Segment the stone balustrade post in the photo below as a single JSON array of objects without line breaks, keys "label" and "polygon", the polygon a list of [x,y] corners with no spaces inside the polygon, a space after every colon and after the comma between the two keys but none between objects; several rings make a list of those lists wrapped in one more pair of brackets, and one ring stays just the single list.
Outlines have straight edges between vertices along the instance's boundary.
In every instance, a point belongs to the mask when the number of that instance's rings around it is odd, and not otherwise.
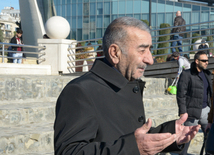
[{"label": "stone balustrade post", "polygon": [[41,46],[46,46],[46,48],[44,51],[46,54],[41,58],[45,58],[45,61],[44,61],[40,64],[45,65],[51,65],[51,74],[53,75],[57,75],[63,73],[63,74],[75,72],[75,68],[70,68],[70,69],[67,67],[71,67],[76,64],[74,63],[69,63],[68,65],[68,61],[74,60],[75,56],[72,56],[68,57],[69,54],[71,54],[75,53],[75,49],[71,49],[71,48],[76,46],[76,42],[75,40],[61,39],[38,39],[38,45]]}]

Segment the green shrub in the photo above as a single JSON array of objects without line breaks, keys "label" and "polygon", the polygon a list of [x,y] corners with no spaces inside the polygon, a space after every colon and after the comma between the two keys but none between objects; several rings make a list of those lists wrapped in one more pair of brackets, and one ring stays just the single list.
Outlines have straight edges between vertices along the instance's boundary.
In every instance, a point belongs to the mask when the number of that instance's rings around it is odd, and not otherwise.
[{"label": "green shrub", "polygon": [[102,44],[102,40],[98,40],[97,42],[98,44]]},{"label": "green shrub", "polygon": [[[163,29],[165,30],[160,30],[159,35],[170,34],[171,32],[171,30],[169,29]],[[170,40],[170,35],[166,36],[159,37],[158,42]],[[158,44],[158,48],[169,47],[169,43],[167,42],[165,43],[160,43]],[[157,50],[157,54],[161,54],[168,53],[168,49],[160,49],[162,50]],[[160,28],[163,28],[170,27],[170,25],[166,23],[162,23],[161,25],[160,23]],[[161,57],[165,60],[167,56],[163,56]]]},{"label": "green shrub", "polygon": [[[213,36],[208,36],[207,38],[207,42],[209,41],[213,41]],[[209,48],[210,48],[214,47],[213,44],[213,42],[209,42],[211,43],[208,43],[209,44]],[[210,49],[210,54],[211,52],[213,56],[214,54],[214,50],[212,49]]]},{"label": "green shrub", "polygon": [[149,22],[147,20],[143,20],[142,18],[141,22],[142,21],[149,26]]}]

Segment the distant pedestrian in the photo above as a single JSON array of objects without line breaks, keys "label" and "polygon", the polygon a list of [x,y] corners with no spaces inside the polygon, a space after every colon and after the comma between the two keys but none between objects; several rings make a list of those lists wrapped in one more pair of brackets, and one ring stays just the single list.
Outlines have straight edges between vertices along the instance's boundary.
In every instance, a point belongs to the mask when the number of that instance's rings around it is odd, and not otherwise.
[{"label": "distant pedestrian", "polygon": [[166,61],[171,61],[172,57],[172,54],[168,54],[170,55],[167,55]]},{"label": "distant pedestrian", "polygon": [[176,60],[177,60],[179,67],[177,77],[178,80],[180,76],[180,75],[184,69],[185,70],[190,69],[190,63],[186,57],[180,56],[180,53],[178,52],[174,52],[172,55],[172,57]]},{"label": "distant pedestrian", "polygon": [[[97,57],[99,57],[104,55],[103,51],[99,51],[98,53],[97,51]],[[102,45],[101,45],[96,49],[99,50],[103,50]]]},{"label": "distant pedestrian", "polygon": [[[182,12],[178,11],[177,10],[176,17],[174,20],[174,26],[176,26],[186,25],[186,23],[184,19],[182,18],[181,13]],[[179,41],[173,41],[171,45],[172,47],[176,46],[177,43],[178,46],[182,45],[182,40],[180,40],[177,39],[183,39],[184,34],[183,33],[181,34],[177,34],[173,35],[172,39],[175,40],[177,40]],[[186,27],[184,26],[183,27],[179,27],[175,28],[172,29],[172,33],[178,33],[186,31]],[[182,47],[178,47],[179,52],[180,52],[184,51],[182,49]],[[172,51],[173,53],[177,51],[176,50],[175,48],[172,48]]]},{"label": "distant pedestrian", "polygon": [[[207,44],[206,43],[205,39],[202,39],[201,42],[201,44],[198,49],[203,49],[209,48]],[[210,55],[209,50],[204,50],[202,51],[206,52],[207,56],[210,57]],[[201,50],[199,50],[199,51],[200,51]]]},{"label": "distant pedestrian", "polygon": [[[16,58],[14,60],[13,58],[13,63],[17,63],[21,64],[22,63],[23,53],[19,52],[18,51],[23,51],[23,48],[18,46],[12,46],[12,50],[15,51],[17,51],[16,53],[12,53],[12,57]],[[16,32],[16,35],[11,39],[10,43],[17,44],[23,45],[21,44],[23,44],[22,37],[23,31],[20,29],[19,28]]]}]

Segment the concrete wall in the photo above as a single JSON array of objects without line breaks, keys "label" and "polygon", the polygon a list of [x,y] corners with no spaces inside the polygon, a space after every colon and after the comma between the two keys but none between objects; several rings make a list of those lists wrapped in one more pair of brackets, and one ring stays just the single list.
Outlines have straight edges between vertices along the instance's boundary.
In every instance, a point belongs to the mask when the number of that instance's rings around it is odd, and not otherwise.
[{"label": "concrete wall", "polygon": [[0,63],[0,74],[7,75],[13,75],[11,74],[20,75],[51,75],[51,66],[49,65],[41,65],[27,64],[23,64],[7,63]]}]

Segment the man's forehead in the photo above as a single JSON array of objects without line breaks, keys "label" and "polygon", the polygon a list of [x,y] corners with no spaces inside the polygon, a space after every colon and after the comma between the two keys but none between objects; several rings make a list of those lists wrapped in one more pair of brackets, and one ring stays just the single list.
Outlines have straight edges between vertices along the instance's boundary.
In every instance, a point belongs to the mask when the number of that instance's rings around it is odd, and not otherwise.
[{"label": "man's forehead", "polygon": [[198,57],[200,58],[206,58],[208,56],[205,54],[203,54]]}]

